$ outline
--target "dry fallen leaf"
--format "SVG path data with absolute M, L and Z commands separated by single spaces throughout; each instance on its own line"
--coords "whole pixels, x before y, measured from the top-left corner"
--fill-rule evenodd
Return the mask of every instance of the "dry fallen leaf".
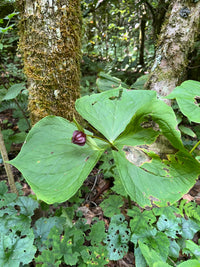
M 183 197 L 183 199 L 187 200 L 187 203 L 194 200 L 194 196 L 193 198 L 190 194 L 185 194 Z

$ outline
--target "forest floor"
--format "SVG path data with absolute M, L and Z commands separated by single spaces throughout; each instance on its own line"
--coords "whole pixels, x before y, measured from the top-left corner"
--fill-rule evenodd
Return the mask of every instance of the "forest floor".
M 104 220 L 107 230 L 109 226 L 109 219 L 104 215 L 102 210 L 100 206 L 99 206 L 103 199 L 103 195 L 109 190 L 113 184 L 112 176 L 110 180 L 108 179 L 104 179 L 103 175 L 100 171 L 97 164 L 84 183 L 85 186 L 89 189 L 87 193 L 83 193 L 83 197 L 85 200 L 79 208 L 82 212 L 84 217 L 89 225 L 91 224 L 94 217 L 99 218 L 99 220 Z M 131 267 L 135 266 L 134 261 L 134 254 L 130 246 L 129 252 L 125 255 L 123 259 L 116 261 L 110 261 L 107 267 Z M 17 119 L 12 117 L 12 110 L 7 110 L 0 113 L 0 123 L 4 128 L 1 130 L 7 129 L 7 126 L 4 126 L 3 121 L 8 121 L 7 125 L 9 124 L 9 128 L 16 132 L 18 131 L 17 123 Z M 195 201 L 200 206 L 200 180 L 198 180 L 194 186 L 183 198 L 189 201 Z M 12 170 L 14 175 L 15 181 L 20 183 L 23 191 L 24 197 L 34 193 L 25 181 L 21 179 L 21 173 L 17 169 L 12 166 Z M 12 144 L 9 154 L 9 159 L 15 158 L 19 152 L 21 148 L 22 144 Z M 7 180 L 7 176 L 2 161 L 0 164 L 0 181 Z M 42 210 L 37 210 L 35 214 L 33 220 L 37 220 L 41 217 L 48 216 Z M 126 214 L 126 205 L 122 207 L 125 209 L 122 213 Z M 29 266 L 35 266 L 34 262 Z M 66 264 L 61 266 L 67 266 Z M 60 204 L 65 205 L 66 203 Z M 128 202 L 127 207 L 128 209 Z

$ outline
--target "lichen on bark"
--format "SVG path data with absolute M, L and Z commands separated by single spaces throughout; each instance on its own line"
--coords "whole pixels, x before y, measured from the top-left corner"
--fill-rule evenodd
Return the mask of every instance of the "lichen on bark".
M 199 19 L 200 15 L 200 2 L 192 4 L 190 0 L 181 1 L 183 0 L 173 0 L 170 5 L 163 24 L 160 35 L 158 39 L 155 58 L 153 66 L 148 80 L 146 84 L 146 88 L 148 89 L 157 91 L 158 95 L 165 96 L 172 92 L 175 87 L 185 80 L 186 74 L 186 68 L 188 64 L 188 55 L 193 48 L 195 40 L 195 36 L 198 32 Z M 180 11 L 186 6 L 190 11 L 187 17 L 180 16 Z
M 80 96 L 79 90 L 80 86 L 80 69 L 81 47 L 81 21 L 80 0 L 18 0 L 17 3 L 20 13 L 21 19 L 19 23 L 19 33 L 20 35 L 19 48 L 22 53 L 24 61 L 24 71 L 28 79 L 29 101 L 29 108 L 31 115 L 31 120 L 33 124 L 47 115 L 55 115 L 64 117 L 72 121 L 75 110 L 74 103 Z

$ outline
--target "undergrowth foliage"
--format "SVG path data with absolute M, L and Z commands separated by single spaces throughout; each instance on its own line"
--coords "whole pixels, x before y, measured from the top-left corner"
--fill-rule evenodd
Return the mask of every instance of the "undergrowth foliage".
M 0 71 L 1 75 L 0 94 L 0 112 L 6 112 L 8 109 L 13 111 L 13 116 L 17 122 L 14 130 L 12 124 L 6 119 L 2 121 L 1 127 L 4 140 L 7 151 L 10 152 L 12 143 L 18 144 L 23 143 L 26 137 L 28 129 L 30 131 L 30 122 L 29 122 L 27 109 L 28 91 L 26 90 L 25 81 L 26 79 L 22 71 L 22 62 L 21 55 L 16 51 L 17 47 L 18 36 L 16 34 L 16 30 L 15 19 L 19 13 L 14 11 L 10 14 L 0 19 Z M 1 161 L 1 155 L 0 158 Z
M 131 244 L 134 248 L 135 264 L 137 267 L 158 266 L 174 266 L 175 261 L 180 266 L 199 266 L 199 257 L 200 251 L 199 246 L 192 241 L 200 229 L 199 207 L 193 202 L 189 204 L 182 200 L 179 205 L 175 205 L 161 208 L 154 208 L 150 210 L 143 210 L 137 207 L 128 209 L 126 217 L 129 216 L 130 220 L 126 220 L 120 209 L 115 209 L 115 214 L 112 215 L 108 229 L 107 228 L 104 221 L 100 220 L 96 217 L 93 218 L 91 225 L 87 224 L 82 212 L 78 211 L 77 208 L 83 200 L 77 196 L 77 204 L 70 206 L 61 206 L 57 214 L 51 214 L 49 205 L 49 214 L 48 218 L 43 217 L 36 220 L 34 218 L 34 212 L 38 209 L 39 203 L 30 197 L 18 196 L 7 192 L 7 187 L 5 182 L 0 182 L 0 202 L 1 206 L 0 219 L 1 231 L 0 242 L 1 246 L 0 259 L 0 265 L 5 267 L 12 266 L 22 266 L 19 264 L 28 264 L 34 258 L 38 266 L 60 266 L 61 262 L 71 266 L 79 266 L 84 267 L 89 266 L 106 266 L 110 260 L 118 260 L 123 258 L 127 254 Z M 190 257 L 190 260 L 184 262 L 184 258 L 180 259 L 180 254 Z M 112 194 L 105 201 L 112 203 L 113 201 Z M 194 212 L 189 211 L 190 217 L 187 212 L 192 204 Z M 103 206 L 103 211 L 106 212 L 106 207 Z M 41 201 L 39 206 L 43 207 Z M 193 263 L 197 265 L 190 265 Z

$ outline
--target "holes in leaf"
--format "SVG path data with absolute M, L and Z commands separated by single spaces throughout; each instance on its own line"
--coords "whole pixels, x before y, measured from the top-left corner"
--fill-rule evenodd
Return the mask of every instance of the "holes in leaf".
M 85 160 L 85 162 L 89 159 L 89 155 Z
M 114 99 L 118 100 L 121 100 L 122 95 L 123 91 L 124 90 L 120 89 L 118 95 L 119 96 L 115 96 L 109 97 L 109 100 L 116 100 Z
M 16 231 L 16 235 L 19 236 L 21 235 L 21 231 L 17 230 L 19 231 Z M 21 238 L 23 238 L 22 236 Z
M 169 169 L 165 168 L 162 169 L 166 171 L 169 173 Z
M 127 223 L 125 220 L 124 222 L 125 218 L 123 215 L 116 215 L 112 217 L 110 226 L 108 230 L 108 234 L 106 239 L 105 242 L 108 245 L 107 250 L 108 248 L 109 258 L 112 260 L 117 260 L 123 258 L 123 256 L 127 253 L 128 249 L 128 247 L 127 243 L 129 242 L 130 236 L 130 231 L 127 227 Z
M 200 97 L 197 96 L 193 99 L 195 99 L 195 105 L 196 103 L 199 107 L 200 101 Z
M 14 205 L 14 207 L 19 213 L 20 211 L 21 210 L 19 205 Z

